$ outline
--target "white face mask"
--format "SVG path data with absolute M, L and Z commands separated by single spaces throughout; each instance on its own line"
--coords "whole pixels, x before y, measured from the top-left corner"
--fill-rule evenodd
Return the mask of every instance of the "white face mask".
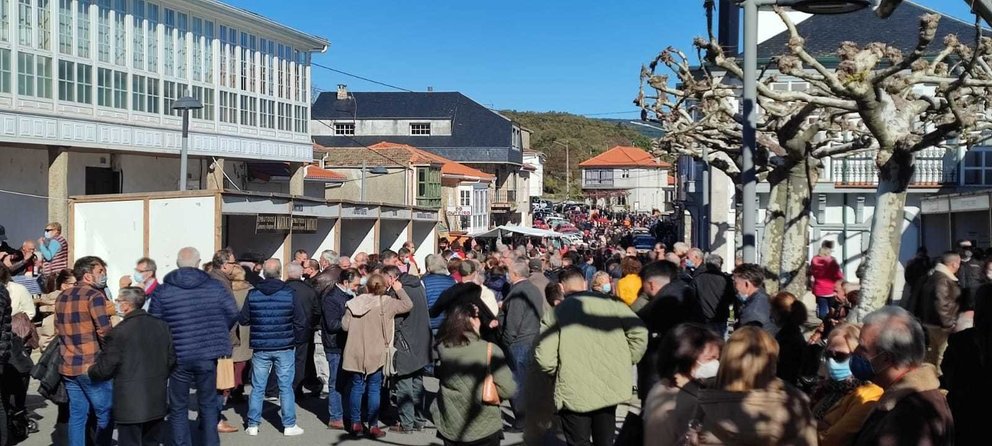
M 700 380 L 716 377 L 719 367 L 719 360 L 714 359 L 703 363 L 696 362 L 698 365 L 692 373 L 693 378 Z

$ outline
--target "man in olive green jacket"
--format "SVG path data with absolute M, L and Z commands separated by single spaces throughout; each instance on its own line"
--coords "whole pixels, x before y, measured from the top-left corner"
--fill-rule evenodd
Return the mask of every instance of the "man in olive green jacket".
M 566 299 L 542 319 L 542 332 L 535 350 L 536 365 L 542 372 L 555 377 L 554 399 L 568 444 L 588 444 L 590 436 L 595 446 L 613 445 L 616 406 L 631 399 L 632 384 L 631 367 L 641 359 L 647 347 L 648 331 L 640 320 L 626 304 L 607 295 L 589 291 L 583 274 L 580 270 L 569 268 L 561 273 L 559 280 Z

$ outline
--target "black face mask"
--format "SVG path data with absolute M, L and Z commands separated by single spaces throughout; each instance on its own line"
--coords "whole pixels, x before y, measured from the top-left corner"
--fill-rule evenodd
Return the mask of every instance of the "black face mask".
M 311 276 L 308 274 L 303 274 L 302 276 L 302 280 L 309 280 Z

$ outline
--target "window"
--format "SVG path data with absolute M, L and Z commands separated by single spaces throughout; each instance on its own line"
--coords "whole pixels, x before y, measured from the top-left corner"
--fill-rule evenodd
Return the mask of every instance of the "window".
M 63 54 L 67 54 L 71 55 L 73 51 L 72 39 L 73 27 L 73 17 L 72 0 L 59 0 L 59 51 Z
M 222 122 L 237 124 L 237 94 L 229 92 L 221 91 L 219 104 L 220 114 L 219 120 Z
M 12 70 L 11 55 L 11 51 L 7 49 L 0 49 L 0 92 L 7 93 L 11 93 Z
M 81 103 L 92 104 L 92 66 L 80 63 L 76 63 L 76 86 L 77 90 L 76 95 L 76 101 Z
M 214 115 L 213 111 L 214 103 L 214 91 L 213 89 L 196 86 L 192 86 L 192 96 L 200 100 L 203 105 L 201 109 L 192 110 L 191 116 L 196 119 L 214 120 Z
M 624 179 L 630 178 L 630 170 L 628 169 L 622 169 L 621 174 L 621 178 L 626 178 Z
M 965 153 L 963 168 L 964 180 L 964 185 L 979 185 L 988 186 L 992 185 L 992 149 L 988 148 L 973 148 Z
M 37 18 L 38 27 L 37 30 L 37 44 L 39 49 L 47 50 L 51 50 L 51 15 L 49 5 L 49 0 L 36 0 Z
M 125 109 L 127 108 L 127 94 L 128 90 L 127 79 L 127 72 L 114 71 L 114 108 Z
M 187 79 L 187 50 L 186 46 L 188 27 L 188 15 L 180 12 L 178 15 L 178 31 L 176 65 L 176 76 L 181 79 Z
M 203 75 L 203 64 L 202 60 L 203 52 L 200 45 L 200 38 L 203 34 L 203 23 L 202 19 L 194 17 L 192 20 L 192 45 L 193 49 L 192 58 L 192 78 L 196 81 L 202 81 Z
M 173 110 L 173 105 L 176 99 L 185 94 L 186 86 L 182 84 L 170 81 L 163 81 L 163 108 L 162 113 L 166 115 L 173 115 L 177 116 L 181 114 L 177 111 Z
M 585 184 L 589 186 L 605 186 L 609 187 L 613 185 L 613 169 L 591 169 L 584 171 Z
M 214 23 L 210 21 L 205 21 L 204 24 L 205 37 L 204 68 L 204 81 L 208 83 L 213 83 L 213 53 L 212 49 L 214 45 L 213 42 L 215 38 L 214 29 Z
M 440 169 L 432 167 L 421 167 L 417 169 L 417 206 L 431 207 L 436 208 L 440 207 L 440 197 L 441 193 L 440 180 Z
M 33 24 L 31 0 L 19 0 L 18 5 L 18 41 L 20 45 L 28 46 L 32 46 L 32 36 Z
M 279 130 L 288 131 L 292 131 L 292 105 L 285 103 L 278 103 L 278 126 Z
M 308 133 L 309 112 L 308 107 L 302 106 L 295 106 L 294 121 L 294 131 L 297 133 Z
M 75 63 L 62 60 L 59 63 L 59 100 L 66 101 L 75 101 L 76 86 L 75 81 L 75 73 L 76 75 Z
M 145 68 L 145 59 L 144 57 L 146 48 L 144 40 L 145 38 L 144 19 L 145 15 L 145 4 L 144 0 L 132 0 L 131 10 L 133 25 L 132 33 L 133 37 L 132 54 L 132 62 L 134 68 L 144 70 Z
M 9 10 L 12 0 L 0 0 L 0 41 L 4 42 L 8 42 L 10 38 L 10 14 Z
M 148 77 L 146 80 L 146 94 L 147 92 L 146 104 L 147 112 L 156 114 L 159 113 L 159 80 L 156 78 Z
M 134 75 L 132 78 L 132 101 L 131 106 L 133 110 L 143 112 L 147 111 L 147 91 L 146 93 L 147 79 L 145 76 Z
M 122 66 L 127 64 L 126 55 L 126 41 L 125 18 L 127 11 L 127 0 L 115 0 L 115 64 Z
M 240 105 L 241 103 L 241 125 L 248 126 L 258 126 L 257 105 L 258 98 L 246 95 L 242 95 Z
M 267 60 L 268 58 L 266 53 L 267 43 L 267 39 L 259 39 L 260 46 L 259 53 L 260 60 L 259 69 L 260 88 L 259 92 L 264 95 L 271 95 L 267 87 L 268 85 L 267 79 L 268 73 L 267 66 L 268 68 Z
M 264 128 L 275 129 L 275 101 L 272 100 L 260 99 L 260 127 Z
M 459 202 L 460 206 L 471 206 L 471 190 L 459 190 L 460 198 Z
M 34 55 L 29 53 L 18 52 L 18 94 L 28 96 L 34 96 L 42 98 L 52 98 L 52 59 L 48 57 Z
M 113 87 L 112 85 L 113 81 L 113 71 L 105 68 L 98 68 L 97 85 L 97 103 L 99 106 L 112 107 Z
M 77 0 L 76 36 L 76 55 L 83 58 L 90 58 L 90 27 L 89 18 L 90 0 Z
M 431 135 L 431 123 L 410 123 L 410 135 Z
M 334 135 L 355 135 L 355 123 L 334 123 Z
M 159 21 L 159 9 L 158 5 L 149 3 L 147 7 L 148 33 L 147 44 L 147 70 L 153 72 L 158 72 L 158 40 L 157 29 Z
M 109 18 L 111 6 L 109 0 L 98 0 L 98 27 L 97 31 L 98 39 L 98 57 L 100 62 L 110 63 L 111 40 L 110 17 Z
M 173 37 L 173 32 L 175 28 L 175 11 L 165 8 L 164 11 L 165 32 L 164 41 L 164 74 L 167 76 L 175 76 L 175 58 Z

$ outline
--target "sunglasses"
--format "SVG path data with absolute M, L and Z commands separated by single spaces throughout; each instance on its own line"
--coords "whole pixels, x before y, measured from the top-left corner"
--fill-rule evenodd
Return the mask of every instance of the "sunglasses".
M 829 351 L 829 350 L 824 353 L 824 356 L 828 358 L 833 359 L 838 362 L 845 362 L 851 357 L 851 353 L 846 353 L 834 351 Z

